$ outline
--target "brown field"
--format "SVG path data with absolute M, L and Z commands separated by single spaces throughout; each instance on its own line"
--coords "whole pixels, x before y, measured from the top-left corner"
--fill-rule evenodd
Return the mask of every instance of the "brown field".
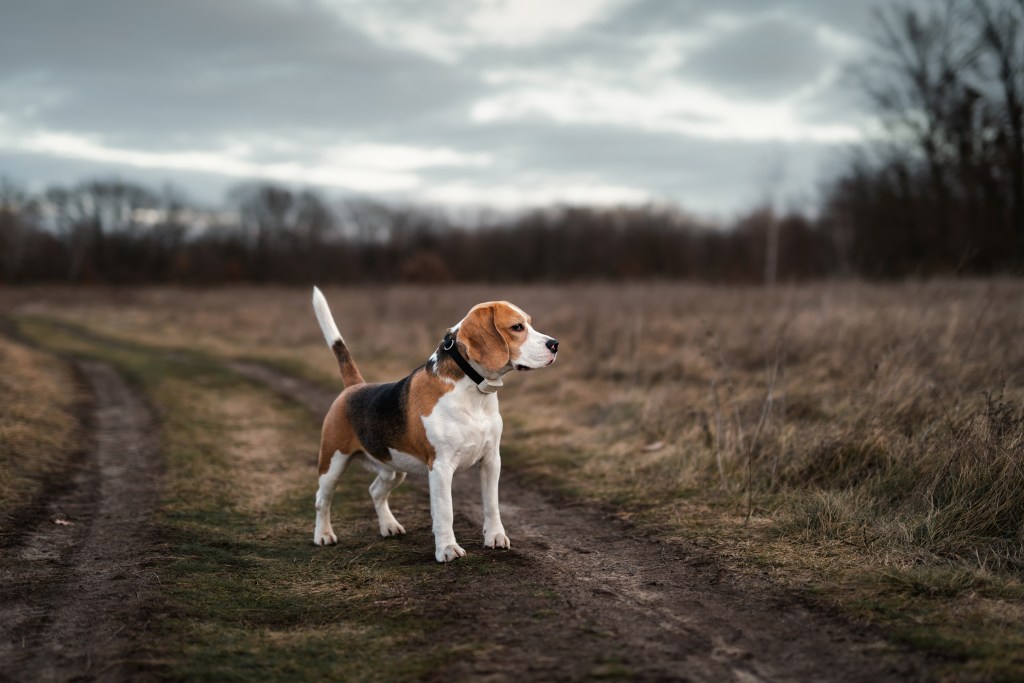
M 324 291 L 357 362 L 368 381 L 395 380 L 426 359 L 446 331 L 477 301 L 506 298 L 530 312 L 537 328 L 561 340 L 560 360 L 549 370 L 508 378 L 501 393 L 506 471 L 538 485 L 609 505 L 634 521 L 712 549 L 725 567 L 804 590 L 858 618 L 882 624 L 899 640 L 953 657 L 977 676 L 1013 676 L 1023 671 L 1024 555 L 1024 281 L 992 280 L 893 284 L 833 283 L 770 289 L 664 285 L 537 287 L 455 286 L 328 289 Z M 340 387 L 336 366 L 313 318 L 307 289 L 246 288 L 213 290 L 167 289 L 115 290 L 32 289 L 0 291 L 0 313 L 22 321 L 57 319 L 133 345 L 200 352 L 213 358 L 255 359 L 325 385 Z M 5 413 L 26 401 L 11 391 L 0 398 Z M 50 382 L 40 382 L 38 401 L 52 406 Z M 273 469 L 250 485 L 264 491 L 273 486 Z M 20 429 L 50 430 L 49 423 L 24 420 Z M 14 441 L 3 453 L 25 450 Z
M 67 367 L 57 363 L 49 354 L 27 348 L 0 336 L 0 414 L 0 543 L 6 538 L 15 520 L 13 515 L 38 499 L 45 488 L 47 479 L 64 469 L 81 453 L 83 445 L 78 443 L 83 437 L 76 407 L 82 399 L 80 387 Z

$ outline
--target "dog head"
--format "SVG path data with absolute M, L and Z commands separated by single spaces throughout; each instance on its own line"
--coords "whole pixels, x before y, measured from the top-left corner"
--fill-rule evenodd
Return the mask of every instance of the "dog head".
M 457 340 L 465 346 L 467 357 L 482 370 L 484 375 L 499 376 L 513 369 L 523 371 L 546 367 L 554 362 L 558 349 L 558 340 L 534 330 L 531 324 L 531 317 L 519 308 L 505 301 L 482 303 L 474 306 L 458 326 Z

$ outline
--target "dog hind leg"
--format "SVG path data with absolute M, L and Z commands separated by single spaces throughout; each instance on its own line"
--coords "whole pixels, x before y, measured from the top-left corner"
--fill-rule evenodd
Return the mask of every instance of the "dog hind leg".
M 381 536 L 386 536 L 405 534 L 405 529 L 395 518 L 390 509 L 388 499 L 390 492 L 405 480 L 406 474 L 393 471 L 380 469 L 376 478 L 369 488 L 369 491 L 377 512 Z
M 337 538 L 332 528 L 331 521 L 331 505 L 335 489 L 339 478 L 346 468 L 350 459 L 349 455 L 344 454 L 339 451 L 335 451 L 330 460 L 330 464 L 326 471 L 320 475 L 318 490 L 316 496 L 316 519 L 313 540 L 314 544 L 322 546 L 337 543 Z

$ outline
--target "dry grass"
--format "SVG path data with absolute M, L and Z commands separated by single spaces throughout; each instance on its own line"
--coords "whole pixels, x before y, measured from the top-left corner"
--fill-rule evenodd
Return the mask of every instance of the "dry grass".
M 335 508 L 339 544 L 326 552 L 311 543 L 316 454 L 319 438 L 316 422 L 307 410 L 249 382 L 204 357 L 131 346 L 107 345 L 39 321 L 21 321 L 20 331 L 51 348 L 111 363 L 143 391 L 160 420 L 161 454 L 166 467 L 156 520 L 164 556 L 157 567 L 160 599 L 153 602 L 144 662 L 158 668 L 161 679 L 199 681 L 299 680 L 416 680 L 452 661 L 455 647 L 427 637 L 437 626 L 421 608 L 439 588 L 430 546 L 417 541 L 426 540 L 430 527 L 412 531 L 414 543 L 381 541 L 367 491 L 368 477 L 357 472 L 341 480 Z M 427 508 L 418 491 L 406 488 L 391 496 L 396 509 Z M 456 569 L 455 579 L 490 567 L 480 558 Z M 418 604 L 408 596 L 425 596 Z
M 1007 653 L 1024 643 L 1003 633 L 1008 615 L 1019 613 L 1024 573 L 1024 343 L 1024 282 L 1008 280 L 875 284 L 845 283 L 768 290 L 675 285 L 336 289 L 325 292 L 364 375 L 373 380 L 398 378 L 426 358 L 444 333 L 474 302 L 505 298 L 528 309 L 540 329 L 561 339 L 563 353 L 553 369 L 507 380 L 503 393 L 508 469 L 548 475 L 570 490 L 610 502 L 698 542 L 714 544 L 724 560 L 743 570 L 768 572 L 784 583 L 816 585 L 830 600 L 873 620 L 898 621 L 901 614 L 931 632 L 960 628 L 959 635 L 943 635 L 969 648 L 971 631 L 1007 644 L 1003 666 L 1024 666 Z M 338 386 L 334 362 L 313 319 L 306 290 L 248 289 L 201 291 L 162 289 L 107 293 L 45 290 L 16 292 L 5 303 L 20 314 L 65 318 L 109 335 L 165 347 L 195 348 L 218 356 L 259 358 Z
M 310 465 L 318 448 L 316 435 L 289 433 L 291 416 L 282 413 L 279 406 L 268 403 L 265 395 L 253 392 L 235 392 L 227 401 L 221 393 L 207 392 L 200 394 L 190 392 L 186 382 L 169 381 L 166 392 L 178 396 L 189 396 L 190 407 L 206 421 L 218 425 L 216 442 L 208 446 L 233 467 L 229 479 L 219 483 L 232 506 L 245 514 L 259 514 L 271 508 L 292 491 L 309 489 L 309 468 L 295 466 L 299 463 Z M 207 495 L 211 479 L 207 472 L 183 477 L 178 487 L 186 486 L 189 481 L 202 481 L 203 495 Z M 223 438 L 224 433 L 231 434 L 230 438 Z
M 0 336 L 0 531 L 5 531 L 13 513 L 36 500 L 42 491 L 46 478 L 68 467 L 76 455 L 82 452 L 80 424 L 75 411 L 76 403 L 81 400 L 78 386 L 68 366 L 52 355 L 31 349 Z
M 327 293 L 345 336 L 368 378 L 398 378 L 428 356 L 445 330 L 475 302 L 494 297 L 513 299 L 532 313 L 540 328 L 562 339 L 562 358 L 552 370 L 511 380 L 503 396 L 514 442 L 520 450 L 584 455 L 577 486 L 639 496 L 671 497 L 680 490 L 713 487 L 744 509 L 750 492 L 755 515 L 774 509 L 773 494 L 797 494 L 779 518 L 804 537 L 850 538 L 864 535 L 950 557 L 1021 570 L 1024 422 L 1024 285 L 1013 280 L 872 286 L 857 284 L 766 290 L 671 286 L 548 288 L 448 287 L 332 290 Z M 60 316 L 109 335 L 154 345 L 196 349 L 216 355 L 268 359 L 320 380 L 334 382 L 333 357 L 323 346 L 304 290 L 262 289 L 198 291 L 157 289 L 138 292 L 42 292 L 45 302 L 20 306 L 19 313 Z

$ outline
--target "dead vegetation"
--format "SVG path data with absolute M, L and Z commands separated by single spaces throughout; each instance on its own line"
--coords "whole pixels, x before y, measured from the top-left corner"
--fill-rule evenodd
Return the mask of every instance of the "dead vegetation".
M 145 395 L 160 423 L 159 436 L 163 468 L 158 505 L 153 521 L 162 557 L 145 572 L 156 579 L 160 593 L 147 606 L 146 623 L 125 622 L 121 627 L 145 632 L 145 645 L 121 664 L 136 674 L 155 671 L 159 680 L 416 680 L 452 658 L 450 648 L 424 638 L 432 624 L 408 617 L 407 594 L 423 595 L 433 575 L 409 576 L 409 566 L 433 568 L 423 544 L 379 543 L 372 514 L 364 514 L 369 504 L 365 483 L 352 476 L 339 486 L 340 511 L 353 521 L 340 528 L 335 554 L 321 553 L 308 540 L 318 434 L 316 423 L 304 408 L 286 401 L 199 355 L 112 344 L 42 321 L 21 320 L 18 327 L 24 335 L 66 353 L 111 364 Z M 397 509 L 415 496 L 404 490 L 394 496 Z M 30 586 L 34 599 L 48 591 L 45 585 Z M 426 517 L 426 505 L 415 512 Z M 466 567 L 472 573 L 481 562 Z
M 974 637 L 1003 643 L 982 667 L 1021 666 L 1013 652 L 1021 640 L 999 625 L 1020 606 L 1024 573 L 1024 343 L 1024 285 L 1011 279 L 874 285 L 846 283 L 764 289 L 675 285 L 336 289 L 325 292 L 364 375 L 370 380 L 395 379 L 425 359 L 444 333 L 475 302 L 496 298 L 510 299 L 530 311 L 539 329 L 559 337 L 563 351 L 554 371 L 508 381 L 503 392 L 508 470 L 525 477 L 540 474 L 567 490 L 611 502 L 676 532 L 718 546 L 724 560 L 740 568 L 769 571 L 781 581 L 816 586 L 832 601 L 870 619 L 908 622 L 907 639 L 926 644 L 941 630 L 944 650 L 969 651 Z M 112 336 L 168 347 L 194 348 L 220 356 L 259 359 L 336 386 L 336 369 L 311 315 L 307 290 L 251 289 L 222 290 L 145 290 L 100 296 L 93 292 L 21 292 L 18 314 L 63 317 Z
M 67 468 L 84 449 L 80 441 L 83 437 L 76 407 L 82 396 L 69 367 L 55 359 L 52 355 L 26 347 L 0 335 L 0 422 L 0 533 L 6 534 L 14 513 L 37 500 L 44 487 L 46 479 Z

